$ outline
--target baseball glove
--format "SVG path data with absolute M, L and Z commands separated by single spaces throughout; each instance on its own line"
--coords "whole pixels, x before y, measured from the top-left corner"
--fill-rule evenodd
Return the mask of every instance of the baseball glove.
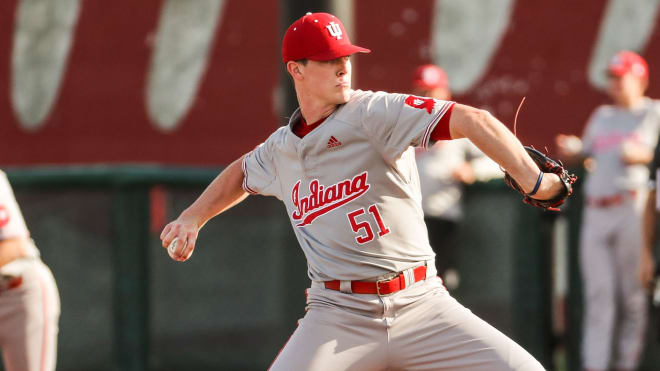
M 525 150 L 541 170 L 537 183 L 533 191 L 526 194 L 513 178 L 505 171 L 505 175 L 504 179 L 506 184 L 523 195 L 523 202 L 531 205 L 537 207 L 547 210 L 559 211 L 558 206 L 562 205 L 567 198 L 572 194 L 573 190 L 572 185 L 576 182 L 577 178 L 574 174 L 569 174 L 560 161 L 551 158 L 537 150 L 529 146 L 524 146 Z M 536 193 L 543 177 L 543 173 L 553 173 L 559 176 L 564 186 L 564 190 L 551 199 L 543 200 L 532 198 Z

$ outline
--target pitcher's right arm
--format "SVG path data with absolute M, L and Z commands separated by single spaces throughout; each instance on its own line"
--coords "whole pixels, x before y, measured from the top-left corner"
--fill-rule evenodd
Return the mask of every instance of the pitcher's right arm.
M 210 219 L 237 204 L 246 198 L 248 194 L 242 187 L 244 176 L 242 169 L 242 161 L 244 156 L 242 156 L 227 167 L 215 178 L 198 198 L 186 209 L 180 214 L 178 218 L 165 226 L 160 236 L 163 247 L 167 248 L 174 238 L 176 238 L 187 243 L 187 247 L 191 252 L 194 248 L 198 233 L 202 226 Z

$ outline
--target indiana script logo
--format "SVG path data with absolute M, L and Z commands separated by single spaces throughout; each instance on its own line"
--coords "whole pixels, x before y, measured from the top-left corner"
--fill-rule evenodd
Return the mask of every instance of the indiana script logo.
M 293 220 L 301 222 L 296 226 L 301 227 L 311 224 L 316 218 L 356 199 L 366 193 L 371 186 L 367 182 L 368 172 L 366 171 L 353 177 L 328 186 L 321 185 L 317 179 L 312 180 L 309 185 L 309 195 L 305 197 L 300 198 L 300 180 L 296 183 L 292 189 L 292 201 L 295 209 L 292 214 Z

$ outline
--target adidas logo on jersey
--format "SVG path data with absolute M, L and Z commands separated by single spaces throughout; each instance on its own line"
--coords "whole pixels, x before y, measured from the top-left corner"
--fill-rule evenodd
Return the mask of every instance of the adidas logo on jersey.
M 332 149 L 341 146 L 342 144 L 338 139 L 333 136 L 331 136 L 327 144 L 327 148 Z

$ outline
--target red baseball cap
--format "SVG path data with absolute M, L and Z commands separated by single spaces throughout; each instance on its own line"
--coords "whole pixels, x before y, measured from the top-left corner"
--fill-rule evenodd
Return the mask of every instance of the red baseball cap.
M 624 50 L 619 52 L 613 56 L 608 65 L 608 73 L 612 75 L 620 77 L 629 72 L 638 77 L 643 78 L 648 77 L 648 66 L 646 61 L 639 55 L 633 52 Z
M 418 88 L 425 89 L 432 89 L 442 87 L 448 87 L 449 84 L 447 76 L 443 69 L 435 65 L 427 64 L 418 67 L 415 71 L 413 79 L 413 85 Z
M 284 62 L 306 59 L 317 61 L 324 61 L 331 60 L 361 52 L 362 53 L 370 53 L 369 49 L 363 48 L 352 44 L 342 22 L 336 16 L 326 13 L 309 13 L 308 13 L 294 22 L 287 30 L 284 36 L 282 46 L 282 57 Z

